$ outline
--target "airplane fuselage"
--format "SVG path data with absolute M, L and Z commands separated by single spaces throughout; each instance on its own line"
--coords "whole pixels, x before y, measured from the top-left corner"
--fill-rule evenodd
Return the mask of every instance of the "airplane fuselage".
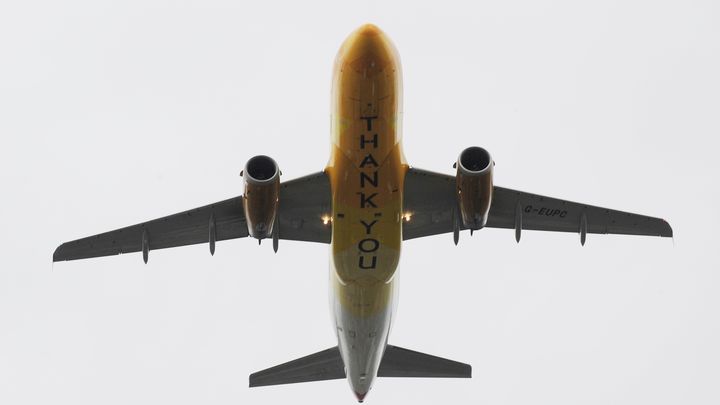
M 358 399 L 362 400 L 370 388 L 376 375 L 387 341 L 395 305 L 397 282 L 396 270 L 399 262 L 402 238 L 403 204 L 403 183 L 407 167 L 401 148 L 402 92 L 401 69 L 397 52 L 387 37 L 376 27 L 369 25 L 360 28 L 343 43 L 335 62 L 332 97 L 332 153 L 326 171 L 330 180 L 332 197 L 331 288 L 331 302 L 339 348 L 350 384 Z

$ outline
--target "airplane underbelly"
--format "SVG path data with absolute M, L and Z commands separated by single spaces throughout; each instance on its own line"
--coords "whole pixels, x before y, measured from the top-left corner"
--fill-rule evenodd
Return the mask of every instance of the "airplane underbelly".
M 336 174 L 342 173 L 342 180 L 334 184 L 331 260 L 331 280 L 333 313 L 340 352 L 345 364 L 347 376 L 356 393 L 367 392 L 375 378 L 387 341 L 393 313 L 396 285 L 396 271 L 399 263 L 402 238 L 402 184 L 404 175 L 398 145 L 378 167 L 372 166 L 365 169 L 356 165 L 343 155 L 337 160 L 346 164 L 335 164 Z M 372 182 L 365 177 L 373 178 Z
M 401 150 L 401 72 L 397 51 L 381 32 L 371 27 L 351 36 L 342 46 L 337 57 L 333 79 L 332 147 L 330 160 L 325 171 L 330 181 L 332 197 L 331 276 L 331 302 L 340 351 L 350 383 L 359 399 L 363 398 L 376 375 L 389 333 L 397 284 L 395 278 L 400 256 L 402 237 L 403 201 L 402 197 L 405 174 L 408 168 Z

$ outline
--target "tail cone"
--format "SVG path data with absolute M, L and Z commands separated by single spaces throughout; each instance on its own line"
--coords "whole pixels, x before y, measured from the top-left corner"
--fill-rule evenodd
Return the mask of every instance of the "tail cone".
M 368 392 L 362 393 L 355 391 L 354 392 L 355 394 L 359 403 L 363 403 L 364 399 Z

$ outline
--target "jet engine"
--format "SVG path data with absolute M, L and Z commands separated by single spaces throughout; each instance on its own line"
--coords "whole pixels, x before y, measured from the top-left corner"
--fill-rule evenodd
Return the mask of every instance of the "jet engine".
M 494 163 L 488 151 L 480 147 L 470 147 L 462 151 L 455 166 L 457 170 L 456 179 L 456 186 L 459 209 L 462 222 L 465 228 L 476 230 L 485 226 L 492 199 L 493 187 L 493 169 Z
M 259 240 L 273 236 L 273 227 L 276 221 L 278 210 L 280 178 L 280 171 L 276 162 L 268 156 L 258 155 L 248 161 L 243 171 L 244 189 L 243 202 L 244 212 L 250 236 Z

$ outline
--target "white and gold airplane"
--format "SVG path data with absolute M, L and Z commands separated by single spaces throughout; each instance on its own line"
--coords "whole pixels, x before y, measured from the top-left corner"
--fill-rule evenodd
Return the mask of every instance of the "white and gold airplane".
M 513 229 L 519 242 L 522 230 L 577 232 L 584 245 L 587 233 L 672 236 L 672 228 L 664 220 L 502 188 L 493 184 L 494 161 L 485 149 L 473 146 L 460 152 L 454 176 L 409 167 L 401 149 L 402 77 L 398 53 L 386 35 L 374 25 L 364 25 L 351 34 L 340 47 L 335 63 L 332 88 L 331 157 L 324 171 L 281 183 L 279 166 L 267 155 L 250 158 L 243 171 L 244 195 L 173 215 L 62 244 L 54 253 L 54 262 L 141 251 L 145 263 L 151 250 L 208 242 L 211 255 L 217 241 L 250 236 L 259 240 L 271 238 L 275 252 L 280 239 L 331 244 L 331 304 L 338 344 L 331 348 L 250 375 L 250 387 L 346 378 L 360 403 L 364 400 L 376 377 L 471 377 L 471 366 L 387 344 L 397 296 L 397 269 L 403 240 L 451 232 L 456 245 L 462 230 L 476 231 L 485 227 Z

